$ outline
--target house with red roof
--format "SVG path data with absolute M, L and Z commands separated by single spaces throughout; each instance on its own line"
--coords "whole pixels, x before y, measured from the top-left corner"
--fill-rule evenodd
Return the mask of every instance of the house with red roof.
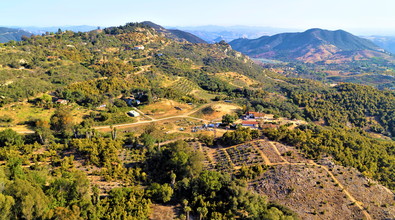
M 246 115 L 247 117 L 255 119 L 261 119 L 265 117 L 265 114 L 264 113 L 254 112 L 247 112 Z
M 256 121 L 243 121 L 242 124 L 242 126 L 246 127 L 257 128 L 259 127 L 259 123 Z

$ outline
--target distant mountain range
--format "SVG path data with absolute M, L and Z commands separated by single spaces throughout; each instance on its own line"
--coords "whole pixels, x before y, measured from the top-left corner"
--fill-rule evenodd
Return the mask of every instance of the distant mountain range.
M 20 41 L 23 35 L 24 36 L 31 36 L 32 34 L 28 32 L 22 30 L 10 28 L 0 27 L 0 43 L 5 43 L 12 40 L 16 41 Z
M 339 62 L 370 58 L 375 57 L 390 58 L 390 55 L 381 48 L 368 39 L 361 38 L 342 30 L 332 31 L 320 29 L 310 29 L 304 32 L 292 33 L 284 33 L 271 36 L 263 36 L 257 39 L 247 39 L 243 38 L 234 40 L 229 43 L 232 47 L 232 48 L 252 57 L 259 58 L 287 60 L 298 60 L 306 62 L 316 62 L 325 60 L 327 62 Z
M 151 22 L 143 22 L 151 26 L 159 32 L 166 33 L 165 35 L 174 39 L 185 40 L 194 43 L 214 43 L 223 40 L 227 42 L 234 42 L 231 43 L 240 45 L 240 38 L 256 39 L 253 41 L 263 38 L 267 38 L 267 36 L 275 36 L 280 34 L 280 33 L 300 31 L 296 29 L 277 28 L 269 27 L 245 26 L 217 26 L 213 25 L 201 26 L 187 26 L 165 27 L 160 26 Z M 28 36 L 33 34 L 38 35 L 44 34 L 47 32 L 57 32 L 58 29 L 65 30 L 69 30 L 75 32 L 88 32 L 99 28 L 98 26 L 81 25 L 77 26 L 64 26 L 42 27 L 36 27 L 32 26 L 28 27 L 21 27 L 17 26 L 9 27 L 0 27 L 0 43 L 4 43 L 12 40 L 19 41 L 23 35 Z M 370 36 L 365 36 L 361 37 L 371 40 L 373 43 L 389 52 L 395 54 L 395 37 L 389 36 L 379 36 L 374 35 Z M 232 40 L 239 39 L 237 42 Z
M 183 31 L 176 29 L 167 29 L 161 26 L 149 21 L 147 21 L 141 22 L 155 29 L 157 32 L 162 33 L 167 37 L 178 41 L 187 41 L 193 43 L 207 43 L 206 41 L 198 37 L 193 34 Z
M 362 37 L 370 40 L 377 45 L 394 54 L 395 54 L 395 37 L 393 36 L 368 36 L 366 37 Z
M 78 26 L 63 26 L 43 27 L 34 27 L 36 26 L 25 27 L 15 26 L 10 28 L 20 29 L 31 33 L 37 35 L 45 34 L 47 32 L 57 32 L 59 28 L 60 29 L 64 31 L 67 30 L 69 30 L 75 32 L 86 32 L 97 29 L 99 27 L 97 26 L 80 25 Z
M 219 42 L 222 40 L 229 42 L 235 39 L 242 38 L 251 38 L 249 39 L 257 38 L 264 35 L 272 35 L 285 32 L 296 31 L 301 31 L 297 29 L 276 28 L 270 27 L 243 26 L 222 26 L 208 25 L 206 26 L 187 26 L 165 27 L 171 29 L 176 29 L 189 32 L 201 38 L 209 43 L 214 43 Z

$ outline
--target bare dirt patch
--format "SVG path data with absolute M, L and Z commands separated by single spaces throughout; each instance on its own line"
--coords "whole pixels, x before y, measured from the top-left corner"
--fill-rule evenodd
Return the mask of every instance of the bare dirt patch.
M 216 104 L 209 105 L 202 109 L 191 115 L 192 116 L 200 118 L 211 121 L 220 121 L 222 120 L 222 116 L 226 114 L 235 114 L 235 112 L 239 109 L 241 109 L 241 107 L 234 104 L 220 103 L 214 103 Z
M 171 100 L 165 100 L 167 99 L 160 101 L 152 104 L 140 107 L 139 108 L 141 111 L 150 116 L 154 118 L 159 118 L 168 117 L 172 116 L 185 114 L 189 112 L 194 106 L 183 103 L 179 103 L 175 101 Z
M 218 76 L 231 84 L 237 87 L 242 87 L 249 86 L 255 84 L 257 84 L 257 81 L 253 80 L 250 78 L 241 74 L 234 72 L 224 72 L 222 73 L 217 73 L 214 75 Z
M 151 212 L 150 219 L 153 220 L 172 220 L 176 218 L 176 207 L 174 206 L 167 206 L 155 204 L 154 203 L 151 207 Z
M 389 190 L 383 186 L 378 184 L 378 183 L 363 176 L 360 172 L 353 168 L 348 168 L 340 166 L 335 165 L 332 169 L 332 171 L 340 183 L 346 186 L 347 191 L 349 191 L 358 201 L 362 202 L 362 206 L 369 212 L 373 219 L 395 219 L 395 201 L 394 194 Z
M 293 147 L 284 145 L 280 143 L 276 142 L 273 142 L 274 145 L 278 150 L 285 160 L 286 160 L 291 163 L 306 163 L 310 160 L 308 160 L 300 154 L 298 150 Z
M 349 200 L 342 191 L 331 178 L 327 176 L 327 172 L 323 169 L 316 166 L 304 165 L 297 166 L 291 165 L 279 165 L 268 171 L 258 180 L 251 184 L 251 188 L 258 192 L 267 196 L 270 200 L 286 206 L 293 210 L 303 219 L 364 219 L 362 211 Z

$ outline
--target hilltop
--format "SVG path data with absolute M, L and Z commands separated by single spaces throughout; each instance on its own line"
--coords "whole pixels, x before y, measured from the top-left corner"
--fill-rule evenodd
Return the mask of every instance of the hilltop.
M 310 29 L 304 32 L 296 33 L 284 33 L 271 36 L 263 36 L 257 39 L 238 39 L 234 40 L 229 43 L 232 47 L 234 49 L 255 58 L 261 58 L 285 60 L 296 60 L 313 63 L 318 61 L 333 62 L 339 62 L 368 59 L 375 57 L 389 58 L 390 56 L 382 49 L 369 40 L 358 37 L 342 30 L 332 31 L 314 28 L 316 29 Z

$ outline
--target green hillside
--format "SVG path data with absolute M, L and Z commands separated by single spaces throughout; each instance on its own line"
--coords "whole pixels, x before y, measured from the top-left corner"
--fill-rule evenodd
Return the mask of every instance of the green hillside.
M 61 32 L 0 44 L 0 181 L 3 185 L 0 194 L 0 214 L 6 219 L 153 219 L 157 216 L 184 219 L 291 219 L 323 217 L 329 219 L 358 217 L 391 218 L 395 205 L 392 193 L 380 184 L 395 190 L 395 157 L 394 126 L 395 96 L 393 92 L 352 84 L 340 84 L 334 87 L 318 81 L 287 77 L 259 65 L 224 42 L 214 44 L 192 43 L 184 32 L 176 38 L 157 24 L 144 22 L 106 28 L 85 33 Z M 310 185 L 301 185 L 303 197 L 298 197 L 311 212 L 298 209 L 298 205 L 289 203 L 300 189 L 298 182 L 285 187 L 291 181 L 307 181 Z M 318 36 L 336 42 L 345 50 L 341 36 L 322 33 Z M 263 118 L 246 119 L 245 114 L 250 111 L 260 112 Z M 241 125 L 244 119 L 259 127 L 253 130 Z M 390 195 L 384 202 L 376 202 L 376 197 Z M 273 184 L 277 195 L 266 196 Z M 356 40 L 348 49 L 353 49 L 364 42 Z M 339 173 L 342 169 L 355 170 L 353 174 Z M 335 197 L 327 198 L 327 190 L 334 192 Z M 334 207 L 344 207 L 334 213 Z M 334 171 L 334 164 L 342 167 Z

